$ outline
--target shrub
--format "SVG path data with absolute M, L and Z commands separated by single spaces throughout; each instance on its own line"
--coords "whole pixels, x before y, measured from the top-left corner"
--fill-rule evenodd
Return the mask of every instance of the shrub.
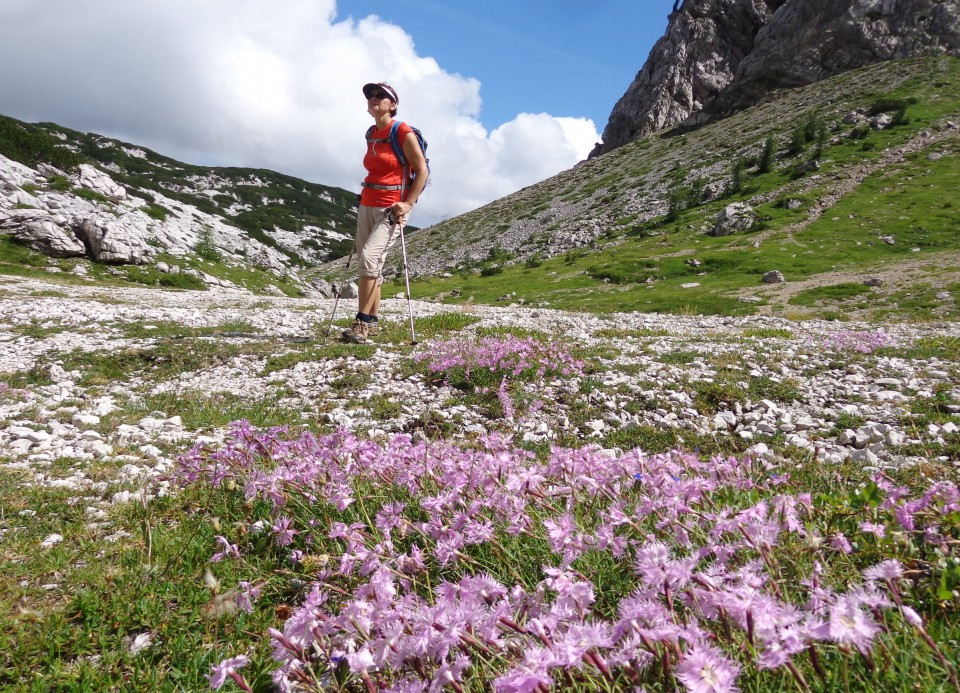
M 73 187 L 69 179 L 61 175 L 54 175 L 47 181 L 51 189 L 57 192 L 64 193 L 68 192 Z
M 803 125 L 797 125 L 793 131 L 787 151 L 790 156 L 797 156 L 802 152 L 806 144 L 806 140 L 805 129 Z
M 776 151 L 774 136 L 768 136 L 766 140 L 758 162 L 758 173 L 768 173 L 773 169 L 775 161 Z
M 666 221 L 675 221 L 679 216 L 681 212 L 687 209 L 690 205 L 690 193 L 688 189 L 684 188 L 676 188 L 669 193 L 668 202 L 668 212 L 666 216 Z
M 40 163 L 48 163 L 60 169 L 70 171 L 75 170 L 86 158 L 59 145 L 58 141 L 36 126 L 24 124 L 5 116 L 0 116 L 0 154 L 26 165 L 34 168 Z
M 168 273 L 162 273 L 152 267 L 128 266 L 126 270 L 126 279 L 131 282 L 152 286 L 161 286 L 170 288 L 190 290 L 207 290 L 206 285 L 200 277 L 188 272 Z
M 732 168 L 731 177 L 728 190 L 728 194 L 733 194 L 741 192 L 743 188 L 743 182 L 746 166 L 745 161 L 742 157 L 735 160 Z
M 101 204 L 111 204 L 110 200 L 102 194 L 88 188 L 80 187 L 72 189 L 72 193 L 76 196 L 89 201 Z
M 917 103 L 917 99 L 914 97 L 904 98 L 886 97 L 875 100 L 868 109 L 868 116 L 874 116 L 883 113 L 895 113 L 895 124 L 900 124 L 901 120 L 898 123 L 898 118 L 903 120 L 909 106 Z
M 823 148 L 827 141 L 827 130 L 824 124 L 820 123 L 815 131 L 813 139 L 816 145 L 813 153 L 812 158 L 817 159 L 821 158 L 823 152 Z
M 144 207 L 143 210 L 147 215 L 156 220 L 160 221 L 164 221 L 168 215 L 169 211 L 164 207 L 155 203 L 151 203 Z
M 198 290 L 205 291 L 208 287 L 201 278 L 191 273 L 185 272 L 180 272 L 176 273 L 161 273 L 157 281 L 159 285 L 164 287 L 191 290 Z
M 691 181 L 689 189 L 689 200 L 691 205 L 698 205 L 703 202 L 705 189 L 706 189 L 707 179 L 701 176 L 698 176 Z
M 711 383 L 699 382 L 694 385 L 693 401 L 697 410 L 702 413 L 716 413 L 726 407 L 731 407 L 742 398 L 742 388 L 737 384 L 729 380 L 718 380 Z
M 870 125 L 865 124 L 864 124 L 853 127 L 849 135 L 851 139 L 856 140 L 861 140 L 866 138 L 870 135 L 871 131 Z
M 199 234 L 199 240 L 193 249 L 200 258 L 213 262 L 218 262 L 222 259 L 217 247 L 212 240 L 212 231 L 209 226 L 203 226 Z
M 488 262 L 505 262 L 512 259 L 513 255 L 509 252 L 497 246 L 493 246 L 489 250 L 485 260 Z
M 825 130 L 825 127 L 815 114 L 810 114 L 803 127 L 803 138 L 806 143 L 812 142 L 816 140 L 820 132 Z

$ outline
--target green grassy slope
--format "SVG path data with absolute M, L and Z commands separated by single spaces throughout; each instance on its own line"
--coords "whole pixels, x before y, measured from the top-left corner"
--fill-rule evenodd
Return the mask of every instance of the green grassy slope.
M 815 85 L 772 95 L 765 103 L 730 118 L 691 130 L 676 129 L 628 145 L 478 210 L 410 235 L 410 256 L 453 257 L 452 248 L 473 248 L 473 261 L 448 264 L 449 277 L 417 277 L 411 291 L 416 298 L 487 303 L 522 299 L 531 304 L 601 312 L 623 310 L 737 315 L 762 312 L 796 316 L 931 319 L 960 318 L 960 216 L 953 198 L 960 184 L 960 59 L 927 58 L 874 65 Z M 751 230 L 716 239 L 708 233 L 722 209 L 734 201 L 751 205 L 758 220 Z M 590 247 L 573 248 L 549 258 L 542 257 L 552 237 L 593 223 L 604 230 Z M 845 114 L 889 112 L 898 122 L 885 131 L 843 122 Z M 779 269 L 788 281 L 774 286 L 761 283 L 763 273 Z M 527 239 L 508 248 L 499 238 L 515 237 L 521 225 L 528 231 Z M 770 138 L 776 157 L 763 166 L 763 149 Z M 864 288 L 863 281 L 872 277 L 881 285 Z

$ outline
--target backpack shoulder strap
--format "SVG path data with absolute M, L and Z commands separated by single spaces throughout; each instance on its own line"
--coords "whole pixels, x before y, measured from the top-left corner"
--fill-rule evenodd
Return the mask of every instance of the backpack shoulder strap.
M 403 152 L 402 143 L 399 142 L 398 131 L 401 124 L 401 121 L 394 120 L 390 128 L 389 137 L 390 141 L 396 155 L 402 166 L 406 166 L 407 164 L 406 158 Z
M 375 131 L 375 126 L 370 126 L 366 133 L 365 138 L 368 143 L 381 143 L 389 141 L 390 138 L 373 138 L 372 136 Z

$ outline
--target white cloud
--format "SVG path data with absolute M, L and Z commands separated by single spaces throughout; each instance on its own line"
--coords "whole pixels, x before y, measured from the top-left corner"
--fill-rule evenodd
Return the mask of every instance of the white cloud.
M 50 121 L 127 140 L 190 163 L 265 167 L 320 183 L 356 190 L 362 177 L 363 134 L 371 122 L 360 88 L 367 81 L 390 81 L 401 97 L 399 117 L 420 127 L 428 141 L 433 179 L 411 221 L 423 225 L 462 213 L 559 172 L 583 160 L 599 137 L 593 121 L 524 113 L 488 132 L 481 123 L 481 85 L 477 80 L 445 71 L 434 58 L 417 55 L 413 39 L 404 29 L 373 16 L 358 19 L 338 16 L 334 0 L 116 0 L 80 3 L 75 0 L 0 0 L 0 62 L 9 67 L 0 73 L 0 113 L 28 120 Z

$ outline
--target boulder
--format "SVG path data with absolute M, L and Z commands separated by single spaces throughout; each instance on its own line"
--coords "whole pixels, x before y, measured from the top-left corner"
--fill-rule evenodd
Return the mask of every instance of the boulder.
M 787 282 L 782 272 L 778 270 L 773 270 L 763 274 L 762 279 L 763 283 L 769 284 L 782 283 Z
M 893 116 L 887 113 L 880 113 L 870 119 L 869 123 L 871 128 L 875 130 L 883 130 L 889 128 L 894 124 L 894 120 Z
M 34 251 L 58 258 L 81 257 L 85 255 L 86 249 L 83 243 L 71 232 L 59 224 L 57 218 L 41 210 L 29 209 L 11 209 L 0 211 L 0 231 L 9 232 L 13 239 Z
M 719 216 L 710 234 L 715 237 L 727 236 L 732 234 L 739 230 L 747 230 L 752 227 L 756 219 L 752 207 L 745 203 L 737 202 L 726 206 Z
M 12 192 L 20 188 L 27 183 L 35 183 L 36 179 L 35 172 L 28 167 L 13 160 L 7 158 L 0 155 L 0 189 L 8 192 Z
M 70 233 L 51 221 L 47 220 L 38 220 L 29 222 L 21 226 L 13 235 L 14 239 L 33 250 L 55 258 L 81 257 L 85 255 L 86 249 L 83 243 Z
M 849 112 L 843 117 L 842 122 L 847 125 L 858 126 L 864 124 L 867 120 L 865 115 L 859 111 L 855 110 Z
M 342 299 L 354 299 L 358 298 L 358 287 L 356 283 L 352 282 L 349 282 L 340 287 L 341 292 L 339 297 Z
M 37 166 L 37 172 L 46 179 L 49 180 L 58 177 L 62 177 L 66 178 L 67 174 L 63 171 L 47 163 L 39 163 Z
M 74 230 L 86 244 L 95 260 L 106 263 L 119 264 L 144 264 L 155 252 L 145 241 L 134 226 L 125 224 L 119 219 L 110 215 L 95 215 L 75 220 L 73 226 Z

